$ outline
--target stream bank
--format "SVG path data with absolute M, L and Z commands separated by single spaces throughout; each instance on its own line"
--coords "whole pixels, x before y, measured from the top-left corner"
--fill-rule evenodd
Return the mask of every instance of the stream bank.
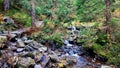
M 0 48 L 1 49 L 0 52 L 1 55 L 0 60 L 0 67 L 7 68 L 13 67 L 17 68 L 21 67 L 24 68 L 28 67 L 29 68 L 67 68 L 65 67 L 70 68 L 101 68 L 108 67 L 110 68 L 111 66 L 105 64 L 105 62 L 108 60 L 104 57 L 102 57 L 93 52 L 93 50 L 88 48 L 87 49 L 83 48 L 83 44 L 81 43 L 76 42 L 75 40 L 77 37 L 78 29 L 77 31 L 75 27 L 73 27 L 69 30 L 73 33 L 71 34 L 73 35 L 68 35 L 68 39 L 63 39 L 62 42 L 62 47 L 58 47 L 59 43 L 55 41 L 45 40 L 44 41 L 44 42 L 39 43 L 31 39 L 25 35 L 20 36 L 22 32 L 19 32 L 22 30 L 17 31 L 13 31 L 9 33 L 8 31 L 5 31 L 0 34 L 1 42 L 2 42 Z M 9 38 L 5 35 L 10 35 L 10 37 L 8 41 L 7 38 Z M 53 46 L 48 46 L 51 45 Z M 71 37 L 72 36 L 72 39 Z

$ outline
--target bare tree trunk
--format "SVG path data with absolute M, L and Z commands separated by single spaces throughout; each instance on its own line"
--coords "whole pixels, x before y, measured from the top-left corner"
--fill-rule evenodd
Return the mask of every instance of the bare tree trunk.
M 35 26 L 35 15 L 34 4 L 32 2 L 31 7 L 31 13 L 32 21 L 31 25 L 34 26 Z
M 111 19 L 110 7 L 111 3 L 110 0 L 105 0 L 106 8 L 106 12 L 105 17 L 106 15 L 106 19 L 105 23 L 107 27 L 106 28 L 106 33 L 107 35 L 110 34 L 110 28 L 109 23 Z
M 4 11 L 8 10 L 10 7 L 10 0 L 4 0 Z

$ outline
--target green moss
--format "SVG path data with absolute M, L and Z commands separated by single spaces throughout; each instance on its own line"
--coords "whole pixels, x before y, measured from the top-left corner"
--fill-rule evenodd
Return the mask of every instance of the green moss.
M 101 31 L 102 30 L 98 30 L 97 33 L 97 37 L 98 37 L 96 41 L 96 43 L 102 45 L 103 46 L 107 44 L 108 42 L 109 44 L 106 33 Z
M 63 43 L 62 44 L 61 34 L 53 34 L 49 36 L 45 36 L 44 39 L 47 40 L 52 40 L 56 42 L 61 46 Z
M 93 47 L 94 50 L 103 50 L 103 46 L 102 46 L 98 44 L 94 44 Z
M 6 14 L 5 12 L 5 16 L 7 16 L 11 17 L 16 21 L 17 21 L 25 27 L 27 27 L 31 25 L 31 17 L 28 13 L 19 11 L 15 9 L 11 8 L 13 9 L 10 9 Z

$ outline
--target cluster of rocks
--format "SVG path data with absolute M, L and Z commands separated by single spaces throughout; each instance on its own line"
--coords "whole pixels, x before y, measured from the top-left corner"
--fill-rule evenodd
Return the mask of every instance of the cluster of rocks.
M 36 42 L 36 41 L 29 39 L 27 36 L 23 35 L 25 36 L 20 36 L 22 32 L 14 31 L 12 32 L 10 32 L 10 39 L 8 43 L 1 43 L 5 45 L 0 47 L 1 49 L 1 56 L 2 54 L 1 61 L 1 65 L 0 67 L 6 67 L 4 66 L 10 67 L 9 65 L 19 67 L 26 67 L 33 66 L 35 68 L 45 68 L 49 67 L 47 68 L 53 67 L 57 68 L 58 67 L 62 67 L 60 68 L 67 66 L 67 67 L 71 67 L 71 66 L 75 68 L 77 67 L 77 68 L 86 66 L 87 62 L 87 60 L 86 59 L 81 57 L 79 54 L 82 54 L 81 48 L 79 46 L 75 46 L 72 44 L 71 44 L 66 40 L 65 39 L 63 43 L 66 44 L 62 46 L 62 48 L 54 50 L 50 49 L 52 48 L 47 48 L 47 47 L 41 44 Z M 3 42 L 8 39 L 7 38 L 6 34 L 7 36 L 8 34 L 4 32 L 2 32 L 5 33 L 0 35 L 1 40 L 3 40 Z M 3 60 L 7 60 L 5 61 L 3 63 Z
M 57 49 L 48 48 L 47 46 L 43 45 L 42 44 L 30 39 L 25 35 L 23 35 L 21 34 L 25 31 L 23 30 L 19 30 L 10 32 L 6 31 L 0 32 L 0 67 L 5 68 L 12 68 L 10 67 L 19 68 L 66 68 L 64 67 L 71 68 L 90 68 L 91 65 L 94 68 L 98 68 L 111 67 L 109 66 L 97 65 L 92 62 L 92 61 L 90 62 L 82 55 L 85 54 L 85 53 L 81 46 L 78 46 L 70 43 L 70 41 L 74 41 L 73 40 L 65 39 L 63 41 L 64 45 L 61 48 Z M 77 30 L 73 26 L 72 32 L 75 36 Z M 10 37 L 8 41 L 8 36 Z
M 7 68 L 5 67 L 9 68 L 11 66 L 27 67 L 29 67 L 31 65 L 35 65 L 32 67 L 37 68 L 44 68 L 44 67 L 48 61 L 49 59 L 49 55 L 48 57 L 47 53 L 44 53 L 47 51 L 47 47 L 46 47 L 41 44 L 36 42 L 36 41 L 28 39 L 29 38 L 25 36 L 21 37 L 20 37 L 18 33 L 20 32 L 10 32 L 10 38 L 8 41 L 8 33 L 2 32 L 0 35 L 0 50 L 1 48 L 0 53 L 1 57 L 0 58 L 0 67 Z

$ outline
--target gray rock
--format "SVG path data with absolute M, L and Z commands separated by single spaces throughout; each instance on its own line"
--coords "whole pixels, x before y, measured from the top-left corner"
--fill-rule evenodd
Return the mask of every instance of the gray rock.
M 35 41 L 31 42 L 35 45 L 43 46 L 43 45 Z
M 52 50 L 52 54 L 49 55 L 50 57 L 54 59 L 59 60 L 59 58 L 57 54 L 53 51 Z
M 17 48 L 17 51 L 20 52 L 24 50 L 24 48 Z
M 14 20 L 11 18 L 7 16 L 6 16 L 3 18 L 4 22 L 9 23 L 14 23 Z
M 35 68 L 44 68 L 39 64 L 35 64 L 34 67 Z
M 41 58 L 42 63 L 41 61 L 41 63 L 43 67 L 44 68 L 45 68 L 45 67 L 49 60 L 50 59 L 49 56 L 45 55 L 44 54 Z
M 23 41 L 27 40 L 29 39 L 25 36 L 20 39 Z
M 71 44 L 67 44 L 67 46 L 74 46 Z
M 74 56 L 66 56 L 66 61 L 73 61 L 75 64 L 77 62 L 77 58 Z
M 111 67 L 106 65 L 102 65 L 101 68 L 111 68 Z
M 24 47 L 25 46 L 24 42 L 20 39 L 17 39 L 18 47 Z
M 9 65 L 6 63 L 4 63 L 3 67 L 5 68 L 9 68 Z
M 36 22 L 35 23 L 36 28 L 37 27 L 41 27 L 44 26 L 43 21 L 38 21 Z
M 24 31 L 24 29 L 18 29 L 20 30 L 12 31 L 11 34 L 22 34 Z
M 32 43 L 33 40 L 25 40 L 24 43 Z
M 19 58 L 19 59 L 18 63 L 23 66 L 26 67 L 28 67 L 30 65 L 35 64 L 35 61 L 29 57 L 25 58 Z
M 42 47 L 38 49 L 40 52 L 44 52 L 47 51 L 47 47 Z
M 8 38 L 5 36 L 0 36 L 0 41 L 5 40 Z
M 35 51 L 34 53 L 33 51 L 33 56 L 34 54 L 36 61 L 35 59 L 36 62 L 41 60 L 41 57 L 44 55 L 40 53 Z

